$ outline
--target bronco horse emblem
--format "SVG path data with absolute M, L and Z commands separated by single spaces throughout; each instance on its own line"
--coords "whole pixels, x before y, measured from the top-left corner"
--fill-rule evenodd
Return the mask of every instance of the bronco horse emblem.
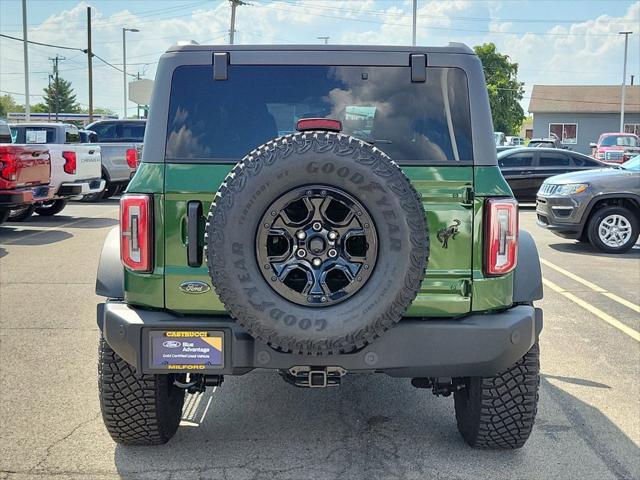
M 448 249 L 448 242 L 450 238 L 453 240 L 459 232 L 459 227 L 461 223 L 459 219 L 453 219 L 454 224 L 449 226 L 445 228 L 440 229 L 437 233 L 437 239 L 441 242 L 444 249 Z

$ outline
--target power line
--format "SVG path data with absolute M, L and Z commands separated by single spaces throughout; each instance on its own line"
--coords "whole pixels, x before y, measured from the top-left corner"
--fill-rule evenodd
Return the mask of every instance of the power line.
M 49 47 L 68 50 L 80 51 L 86 53 L 86 50 L 80 48 L 63 46 L 45 43 L 33 41 L 31 40 L 27 40 L 27 43 L 32 44 Z M 15 37 L 4 34 L 0 34 L 0 37 L 3 37 L 18 41 L 23 42 L 22 38 Z

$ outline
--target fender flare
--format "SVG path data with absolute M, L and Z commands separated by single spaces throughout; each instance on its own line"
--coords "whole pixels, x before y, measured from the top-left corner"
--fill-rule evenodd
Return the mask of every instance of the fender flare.
M 124 268 L 120 259 L 120 240 L 119 227 L 114 227 L 108 234 L 103 245 L 98 268 L 95 289 L 97 295 L 109 298 L 124 299 Z
M 526 303 L 543 299 L 543 288 L 540 262 L 537 248 L 534 240 L 531 234 L 524 230 L 519 230 L 519 242 L 517 258 L 517 265 L 514 271 L 513 280 L 513 303 Z

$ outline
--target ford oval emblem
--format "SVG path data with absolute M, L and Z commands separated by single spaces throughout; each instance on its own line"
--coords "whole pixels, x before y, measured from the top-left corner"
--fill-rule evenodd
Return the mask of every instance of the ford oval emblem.
M 182 344 L 181 342 L 173 340 L 164 341 L 162 345 L 167 348 L 177 348 L 181 346 Z
M 179 287 L 183 292 L 190 294 L 201 294 L 210 291 L 211 287 L 207 283 L 199 281 L 186 281 L 181 283 Z

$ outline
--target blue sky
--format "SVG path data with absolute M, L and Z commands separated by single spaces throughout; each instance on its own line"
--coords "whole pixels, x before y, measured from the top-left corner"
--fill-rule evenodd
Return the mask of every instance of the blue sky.
M 453 40 L 473 45 L 491 41 L 520 65 L 520 79 L 524 81 L 528 97 L 533 84 L 620 84 L 622 71 L 623 39 L 616 33 L 621 30 L 635 30 L 630 38 L 629 71 L 640 82 L 640 1 L 578 1 L 418 0 L 418 44 L 441 45 Z M 107 1 L 27 0 L 29 33 L 30 40 L 78 48 L 86 47 L 86 5 L 93 7 L 94 52 L 118 67 L 122 64 L 121 27 L 138 28 L 142 32 L 128 34 L 127 58 L 131 71 L 153 78 L 158 57 L 169 46 L 178 40 L 193 39 L 203 43 L 227 43 L 230 8 L 226 0 L 152 0 Z M 236 43 L 319 43 L 318 36 L 329 35 L 330 43 L 355 44 L 408 44 L 411 40 L 411 0 L 251 0 L 251 5 L 238 8 Z M 52 65 L 48 58 L 59 54 L 67 58 L 60 63 L 60 75 L 72 82 L 80 103 L 87 104 L 86 55 L 81 52 L 32 45 L 29 49 L 32 103 L 38 102 Z M 0 92 L 15 92 L 16 100 L 23 101 L 24 83 L 21 43 L 0 37 Z M 122 73 L 96 60 L 94 78 L 94 105 L 122 112 Z M 0 0 L 0 29 L 4 34 L 21 37 L 21 0 Z M 523 102 L 525 109 L 529 102 L 526 97 Z

